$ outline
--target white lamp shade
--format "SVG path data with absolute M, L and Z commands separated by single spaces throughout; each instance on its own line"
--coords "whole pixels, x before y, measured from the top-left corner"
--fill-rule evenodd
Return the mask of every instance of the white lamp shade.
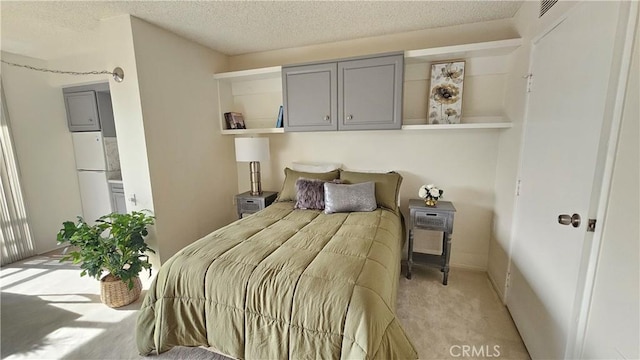
M 239 162 L 267 161 L 270 159 L 269 150 L 269 138 L 235 138 L 235 147 L 236 161 Z

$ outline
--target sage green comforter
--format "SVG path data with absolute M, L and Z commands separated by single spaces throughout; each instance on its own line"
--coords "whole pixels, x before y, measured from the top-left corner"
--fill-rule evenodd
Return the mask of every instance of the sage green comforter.
M 276 203 L 260 212 L 217 230 L 183 249 L 163 265 L 147 294 L 139 314 L 137 326 L 137 345 L 141 354 L 166 351 L 175 346 L 206 346 L 236 358 L 257 359 L 367 358 L 384 359 L 417 359 L 417 354 L 395 315 L 395 300 L 399 278 L 402 241 L 402 225 L 400 217 L 391 211 L 381 209 L 371 212 L 341 213 L 328 215 L 312 210 L 293 210 L 293 203 Z

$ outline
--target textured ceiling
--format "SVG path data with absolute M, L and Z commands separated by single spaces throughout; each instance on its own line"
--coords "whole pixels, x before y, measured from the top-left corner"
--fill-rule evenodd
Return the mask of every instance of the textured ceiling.
M 100 47 L 99 34 L 99 20 L 128 13 L 225 54 L 232 55 L 308 45 L 438 27 L 508 18 L 512 17 L 520 7 L 521 1 L 301 1 L 297 2 L 281 1 L 51 1 L 44 2 L 0 1 L 2 50 L 43 59 L 56 58 L 95 50 Z

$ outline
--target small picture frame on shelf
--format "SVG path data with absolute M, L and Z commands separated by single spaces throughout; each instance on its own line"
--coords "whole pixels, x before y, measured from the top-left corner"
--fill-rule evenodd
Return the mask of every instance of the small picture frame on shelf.
M 234 130 L 232 129 L 237 129 L 237 125 L 236 124 L 233 120 L 230 112 L 226 112 L 225 114 L 224 112 L 224 116 L 226 124 L 226 128 L 229 129 Z
M 463 86 L 465 70 L 465 61 L 447 61 L 449 62 L 435 63 L 431 65 L 431 79 L 428 96 L 428 112 L 427 116 L 429 124 L 459 124 L 461 119 L 462 111 L 462 104 Z
M 238 112 L 231 112 L 230 115 L 232 123 L 236 125 L 235 129 L 246 129 L 245 123 L 244 121 L 243 114 Z

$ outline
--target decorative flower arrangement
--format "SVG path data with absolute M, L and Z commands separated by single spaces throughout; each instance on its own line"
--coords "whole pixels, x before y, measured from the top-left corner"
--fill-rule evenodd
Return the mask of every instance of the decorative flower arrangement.
M 419 190 L 418 195 L 419 197 L 424 199 L 427 206 L 435 206 L 439 198 L 443 196 L 444 191 L 438 188 L 433 184 L 428 184 L 426 185 L 422 185 Z

